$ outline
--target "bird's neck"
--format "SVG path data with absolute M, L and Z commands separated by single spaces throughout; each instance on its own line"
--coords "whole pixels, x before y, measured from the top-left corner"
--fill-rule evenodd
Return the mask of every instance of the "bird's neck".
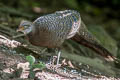
M 34 25 L 32 25 L 32 27 L 31 25 L 27 31 L 26 29 L 25 35 L 29 38 L 33 38 L 35 32 L 34 27 Z
M 29 28 L 24 31 L 25 36 L 26 35 L 31 33 L 32 31 L 33 26 L 30 26 Z

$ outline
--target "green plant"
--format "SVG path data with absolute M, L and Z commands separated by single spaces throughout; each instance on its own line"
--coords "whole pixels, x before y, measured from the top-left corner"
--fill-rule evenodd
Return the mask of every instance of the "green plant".
M 26 60 L 28 61 L 30 65 L 29 64 L 30 71 L 29 76 L 30 78 L 34 78 L 35 77 L 35 73 L 34 69 L 37 68 L 39 68 L 41 70 L 45 68 L 45 64 L 44 63 L 39 61 L 39 63 L 35 63 L 35 61 L 36 61 L 34 56 L 30 55 L 28 56 L 26 56 Z

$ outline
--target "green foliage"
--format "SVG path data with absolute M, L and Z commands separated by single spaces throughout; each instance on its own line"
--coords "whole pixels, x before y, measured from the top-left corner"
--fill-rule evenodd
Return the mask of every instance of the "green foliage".
M 45 68 L 45 64 L 41 62 L 37 63 L 35 63 L 35 57 L 31 55 L 27 56 L 26 55 L 26 60 L 30 63 L 29 68 L 30 66 L 30 72 L 29 77 L 33 79 L 35 76 L 35 71 L 32 71 L 36 68 L 39 68 L 41 70 Z
M 31 64 L 29 65 L 33 65 L 35 62 L 35 58 L 32 56 L 30 55 L 26 57 L 26 60 Z
M 45 68 L 45 64 L 41 62 L 38 63 L 40 64 L 35 64 L 31 67 L 36 68 L 44 69 Z
M 78 4 L 76 0 L 65 0 L 65 2 L 69 7 L 74 8 L 78 8 Z

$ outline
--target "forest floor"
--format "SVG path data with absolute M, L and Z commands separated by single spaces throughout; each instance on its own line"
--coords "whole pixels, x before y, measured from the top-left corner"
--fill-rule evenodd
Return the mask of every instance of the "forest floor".
M 77 73 L 79 72 L 75 71 L 75 68 L 71 69 L 68 71 L 64 69 L 63 68 L 62 66 L 59 68 L 55 70 L 53 70 L 53 69 L 48 66 L 50 65 L 46 65 L 46 68 L 42 70 L 38 70 L 35 75 L 34 79 L 30 79 L 28 75 L 29 75 L 29 63 L 26 61 L 25 56 L 18 54 L 16 54 L 16 51 L 12 48 L 15 47 L 16 47 L 21 44 L 20 43 L 16 41 L 12 41 L 3 36 L 0 35 L 0 80 L 89 80 L 87 79 L 92 80 L 120 80 L 117 78 L 111 77 L 107 77 L 103 75 L 92 73 L 93 68 L 88 66 L 91 71 L 92 72 L 87 72 L 87 70 L 85 70 L 85 66 L 81 65 L 82 69 L 81 72 Z

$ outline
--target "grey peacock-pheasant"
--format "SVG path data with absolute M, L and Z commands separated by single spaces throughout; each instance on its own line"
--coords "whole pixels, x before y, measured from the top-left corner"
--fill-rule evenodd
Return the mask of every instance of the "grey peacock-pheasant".
M 36 46 L 38 46 L 50 48 L 59 48 L 65 40 L 70 39 L 71 39 L 77 42 L 82 45 L 87 47 L 93 50 L 97 53 L 102 56 L 107 60 L 112 61 L 116 60 L 116 58 L 107 50 L 99 44 L 93 35 L 89 32 L 84 24 L 81 20 L 80 13 L 74 10 L 66 10 L 64 11 L 58 11 L 54 13 L 43 16 L 40 17 L 36 19 L 33 23 L 28 21 L 23 21 L 21 22 L 19 27 L 18 30 L 19 31 L 23 32 L 27 37 L 30 43 Z

